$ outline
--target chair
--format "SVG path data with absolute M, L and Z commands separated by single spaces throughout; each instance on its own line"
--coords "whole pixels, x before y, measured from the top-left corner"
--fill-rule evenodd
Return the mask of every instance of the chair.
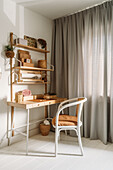
M 81 118 L 81 114 L 83 105 L 83 103 L 87 101 L 87 98 L 83 97 L 79 97 L 81 98 L 75 98 L 67 100 L 61 103 L 58 108 L 56 115 L 57 116 L 52 119 L 52 124 L 55 129 L 55 156 L 57 156 L 58 146 L 58 138 L 60 134 L 60 131 L 65 130 L 65 131 L 68 130 L 74 130 L 76 133 L 78 137 L 79 147 L 80 147 L 81 155 L 83 155 L 83 149 L 81 139 L 80 127 L 82 126 Z M 76 116 L 65 115 L 64 113 L 64 109 L 71 107 L 73 106 L 76 106 Z M 62 115 L 60 115 L 61 113 L 62 111 Z

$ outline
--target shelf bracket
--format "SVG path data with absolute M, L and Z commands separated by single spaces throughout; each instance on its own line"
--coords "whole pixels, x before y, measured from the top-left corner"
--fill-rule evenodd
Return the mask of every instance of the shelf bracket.
M 15 57 L 13 58 L 20 63 L 20 66 L 22 66 L 22 62 L 18 59 Z

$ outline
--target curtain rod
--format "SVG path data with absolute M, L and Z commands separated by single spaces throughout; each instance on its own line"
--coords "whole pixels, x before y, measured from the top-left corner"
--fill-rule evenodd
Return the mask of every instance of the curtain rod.
M 88 9 L 90 9 L 97 6 L 104 4 L 106 2 L 113 2 L 113 0 L 107 0 L 105 1 L 104 1 L 100 3 L 87 7 L 77 11 L 73 13 L 68 14 L 58 18 L 55 18 L 54 20 L 65 17 L 70 16 L 77 13 L 84 11 Z

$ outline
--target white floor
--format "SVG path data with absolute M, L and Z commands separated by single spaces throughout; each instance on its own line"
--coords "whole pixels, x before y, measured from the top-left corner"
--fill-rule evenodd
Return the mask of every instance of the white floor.
M 0 149 L 0 170 L 113 170 L 113 144 L 110 144 L 104 145 L 101 141 L 97 140 L 91 140 L 84 138 L 82 138 L 84 150 L 84 156 L 80 156 L 76 155 L 77 156 L 62 155 L 58 155 L 58 158 L 54 157 L 54 133 L 51 132 L 48 136 L 45 137 L 40 135 L 41 134 L 34 136 L 33 137 L 29 139 L 29 155 L 27 156 L 25 155 L 26 145 L 26 141 L 24 140 L 20 142 L 14 144 L 8 147 L 3 147 L 5 148 Z M 59 152 L 62 153 L 69 153 L 78 154 L 80 153 L 78 145 L 77 138 L 68 136 L 65 136 L 64 133 L 61 133 L 61 139 L 59 143 Z

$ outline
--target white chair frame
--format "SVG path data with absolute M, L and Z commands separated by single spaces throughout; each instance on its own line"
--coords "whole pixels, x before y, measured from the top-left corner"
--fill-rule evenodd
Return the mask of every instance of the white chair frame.
M 58 150 L 58 139 L 60 132 L 60 131 L 65 130 L 65 131 L 68 130 L 74 130 L 76 133 L 78 137 L 79 147 L 80 147 L 81 155 L 83 155 L 83 149 L 82 145 L 81 136 L 80 128 L 82 125 L 81 118 L 82 106 L 83 108 L 83 103 L 87 101 L 87 98 L 83 97 L 78 97 L 80 98 L 75 98 L 67 100 L 61 103 L 58 108 L 56 115 L 56 126 L 52 126 L 55 128 L 55 156 L 57 156 Z M 62 111 L 63 114 L 63 110 L 70 107 L 78 105 L 79 103 L 79 106 L 77 118 L 77 125 L 73 126 L 58 126 L 58 122 L 59 116 Z M 79 99 L 81 98 L 81 99 L 79 102 L 78 99 Z M 67 103 L 69 104 L 66 104 Z

